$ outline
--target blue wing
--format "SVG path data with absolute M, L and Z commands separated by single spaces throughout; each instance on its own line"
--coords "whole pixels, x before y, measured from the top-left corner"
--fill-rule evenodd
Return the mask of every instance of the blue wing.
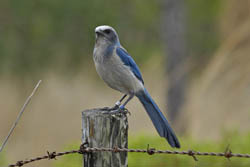
M 142 76 L 138 67 L 135 62 L 132 58 L 125 50 L 120 47 L 118 47 L 117 46 L 116 51 L 117 54 L 126 66 L 129 66 L 134 75 L 144 84 L 144 82 Z

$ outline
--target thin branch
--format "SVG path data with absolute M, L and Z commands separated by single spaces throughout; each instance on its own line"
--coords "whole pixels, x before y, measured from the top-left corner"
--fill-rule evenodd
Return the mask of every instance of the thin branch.
M 8 140 L 10 136 L 14 130 L 18 123 L 22 115 L 30 101 L 33 95 L 34 95 L 38 88 L 41 82 L 41 80 L 39 80 L 35 87 L 30 95 L 26 100 L 20 111 L 18 116 L 16 120 L 12 126 L 9 132 L 2 145 L 0 149 L 0 151 L 1 153 Z

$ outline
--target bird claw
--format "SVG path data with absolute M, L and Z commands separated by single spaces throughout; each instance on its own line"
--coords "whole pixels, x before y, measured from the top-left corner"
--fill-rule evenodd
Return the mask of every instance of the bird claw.
M 126 108 L 121 106 L 122 107 L 119 107 L 116 109 L 110 111 L 110 114 L 127 114 L 131 115 L 131 114 Z
M 114 105 L 116 106 L 109 108 L 111 107 L 105 107 L 100 110 L 106 111 L 105 114 L 127 114 L 131 115 L 131 114 L 123 105 L 119 107 L 118 105 Z

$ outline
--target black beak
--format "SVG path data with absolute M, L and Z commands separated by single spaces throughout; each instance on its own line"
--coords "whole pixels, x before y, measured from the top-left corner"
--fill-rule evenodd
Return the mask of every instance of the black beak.
M 99 31 L 94 32 L 99 36 L 102 35 L 103 36 L 104 35 L 103 32 Z

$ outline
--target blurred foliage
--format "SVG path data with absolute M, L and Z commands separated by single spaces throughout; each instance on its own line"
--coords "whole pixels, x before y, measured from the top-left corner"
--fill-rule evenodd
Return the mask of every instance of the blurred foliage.
M 0 1 L 0 8 L 0 73 L 5 73 L 21 75 L 26 74 L 35 74 L 38 72 L 43 72 L 52 71 L 72 74 L 84 68 L 84 65 L 88 65 L 92 58 L 92 52 L 95 38 L 94 29 L 97 25 L 107 24 L 113 26 L 118 30 L 122 43 L 135 58 L 139 64 L 155 53 L 160 53 L 157 55 L 162 55 L 161 43 L 160 26 L 161 5 L 160 1 L 151 1 L 129 0 L 125 2 L 114 0 L 107 1 L 93 0 L 74 0 L 70 1 L 64 0 L 35 0 L 37 1 L 27 0 L 22 1 L 16 0 L 10 1 Z M 192 48 L 193 53 L 204 57 L 207 48 L 213 50 L 217 43 L 214 28 L 214 20 L 217 14 L 219 0 L 205 1 L 188 0 L 188 6 L 189 20 L 190 26 L 189 31 Z
M 2 152 L 0 154 L 0 166 L 7 166 L 7 162 L 6 159 L 5 154 L 6 153 Z
M 192 157 L 181 155 L 171 155 L 155 154 L 151 156 L 147 154 L 137 153 L 128 153 L 128 162 L 130 167 L 136 167 L 141 166 L 148 167 L 165 166 L 186 167 L 190 166 L 215 167 L 219 166 L 222 167 L 246 167 L 250 165 L 250 160 L 242 158 L 232 158 L 229 160 L 223 157 L 197 156 L 198 161 L 194 161 Z M 236 132 L 231 132 L 229 133 L 224 133 L 222 139 L 218 141 L 197 141 L 189 137 L 181 138 L 182 147 L 181 150 L 187 150 L 192 149 L 197 151 L 206 152 L 224 152 L 228 145 L 231 150 L 235 153 L 249 153 L 250 141 L 250 133 L 246 135 L 240 135 Z M 157 136 L 153 136 L 141 134 L 136 136 L 129 137 L 129 148 L 146 149 L 148 144 L 152 147 L 158 149 L 167 149 L 171 150 L 165 140 Z M 75 167 L 82 166 L 82 155 L 69 155 L 61 158 L 57 161 L 55 161 L 53 166 L 58 167 Z M 64 150 L 79 149 L 79 143 L 74 145 L 71 145 Z
M 208 1 L 200 0 L 202 1 L 192 0 L 188 0 L 187 6 L 188 12 L 188 28 L 187 32 L 188 32 L 187 36 L 189 41 L 188 43 L 189 53 L 190 55 L 195 57 L 196 64 L 198 67 L 202 67 L 207 61 L 211 54 L 218 46 L 219 41 L 218 36 L 218 17 L 220 14 L 221 5 L 222 1 L 220 0 L 214 0 Z
M 78 154 L 68 154 L 70 155 L 66 155 L 62 157 L 60 157 L 60 160 L 56 161 L 54 161 L 52 166 L 59 167 L 78 167 L 82 166 L 83 161 L 81 160 L 83 159 L 82 155 Z M 75 150 L 79 149 L 79 147 L 80 143 L 75 143 L 77 144 L 72 144 L 67 146 L 64 150 L 67 151 L 71 150 Z M 58 158 L 59 160 L 59 157 Z

